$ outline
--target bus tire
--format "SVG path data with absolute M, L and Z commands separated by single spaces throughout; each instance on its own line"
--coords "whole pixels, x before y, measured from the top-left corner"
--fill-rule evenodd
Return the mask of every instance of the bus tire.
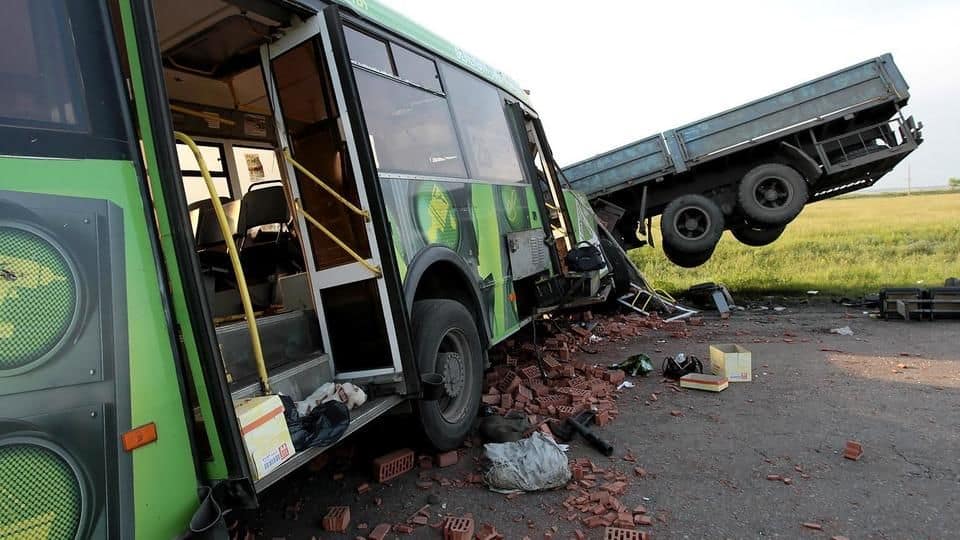
M 459 447 L 468 434 L 477 415 L 481 399 L 484 361 L 484 349 L 473 317 L 467 307 L 457 301 L 442 299 L 426 299 L 415 302 L 412 309 L 411 324 L 414 349 L 420 374 L 438 373 L 444 376 L 444 390 L 440 399 L 431 401 L 419 400 L 415 408 L 417 419 L 424 436 L 436 450 L 445 451 Z
M 714 252 L 714 248 L 699 252 L 691 253 L 679 252 L 675 250 L 668 244 L 664 243 L 662 247 L 667 258 L 675 265 L 685 268 L 694 268 L 705 264 L 712 256 Z
M 777 163 L 768 163 L 756 167 L 747 172 L 739 183 L 737 195 L 739 207 L 748 220 L 760 226 L 782 226 L 787 224 L 797 216 L 806 204 L 809 195 L 807 183 L 801 174 L 791 167 Z
M 768 245 L 779 239 L 785 230 L 786 225 L 777 227 L 759 228 L 746 225 L 731 230 L 732 235 L 739 241 L 747 246 L 760 247 Z
M 661 228 L 662 240 L 665 247 L 669 244 L 672 251 L 679 253 L 700 253 L 713 250 L 724 230 L 724 216 L 718 205 L 710 199 L 702 195 L 694 194 L 687 194 L 679 197 L 670 202 L 665 208 L 661 217 Z

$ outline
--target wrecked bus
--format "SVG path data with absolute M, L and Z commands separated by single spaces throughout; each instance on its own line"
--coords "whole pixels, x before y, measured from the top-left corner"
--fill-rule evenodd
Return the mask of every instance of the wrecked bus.
M 0 536 L 14 538 L 171 538 L 190 528 L 195 537 L 222 531 L 221 509 L 257 506 L 258 493 L 373 420 L 407 403 L 427 441 L 439 450 L 459 446 L 477 413 L 488 348 L 516 332 L 536 315 L 569 304 L 604 300 L 611 288 L 607 264 L 578 268 L 564 255 L 599 245 L 597 220 L 585 198 L 563 188 L 540 122 L 525 92 L 505 75 L 373 0 L 87 0 L 9 0 L 0 23 L 0 45 L 7 52 L 0 62 L 0 485 Z M 323 399 L 346 408 L 324 417 L 335 430 L 292 435 L 287 417 L 323 409 Z
M 571 187 L 588 195 L 602 221 L 628 249 L 652 243 L 651 218 L 660 215 L 661 246 L 667 257 L 678 266 L 695 267 L 709 260 L 724 230 L 730 230 L 736 239 L 749 246 L 762 246 L 774 242 L 807 204 L 870 187 L 922 144 L 922 124 L 902 114 L 910 96 L 907 84 L 892 56 L 888 53 L 735 108 L 632 143 L 565 167 L 563 172 Z

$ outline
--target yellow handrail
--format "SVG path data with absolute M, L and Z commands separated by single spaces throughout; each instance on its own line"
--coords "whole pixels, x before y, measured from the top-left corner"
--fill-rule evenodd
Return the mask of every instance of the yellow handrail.
M 264 394 L 268 395 L 272 393 L 270 388 L 269 377 L 263 355 L 259 333 L 249 292 L 235 242 L 228 221 L 211 176 L 198 147 L 190 137 L 180 132 L 174 132 L 175 139 L 189 147 L 198 162 L 202 176 L 206 184 L 222 235 L 226 242 L 231 263 L 235 276 L 250 334 L 250 339 L 260 383 Z
M 357 207 L 300 164 L 293 158 L 288 148 L 283 148 L 283 157 L 289 162 L 298 170 L 313 181 L 320 187 L 326 191 L 337 200 L 349 208 L 353 212 L 363 217 L 365 221 L 370 221 L 370 216 L 369 212 Z
M 369 270 L 378 278 L 382 277 L 382 271 L 380 267 L 372 264 L 366 260 L 347 245 L 333 233 L 330 231 L 301 207 L 299 199 L 294 202 L 297 211 L 312 225 L 318 229 L 331 240 L 345 251 L 360 264 L 364 266 Z

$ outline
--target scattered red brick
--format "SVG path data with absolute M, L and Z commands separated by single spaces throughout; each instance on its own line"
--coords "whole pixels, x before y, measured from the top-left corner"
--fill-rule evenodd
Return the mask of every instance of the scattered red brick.
M 683 412 L 680 410 L 674 410 L 670 411 L 671 416 L 678 417 L 679 417 L 683 416 Z
M 324 530 L 332 532 L 338 532 L 342 533 L 346 531 L 350 521 L 350 508 L 346 506 L 333 506 L 328 508 L 327 514 L 322 518 L 322 525 Z
M 635 524 L 643 526 L 650 526 L 653 524 L 653 520 L 649 517 L 641 514 L 636 514 L 638 515 L 634 515 L 633 520 Z
M 504 538 L 492 525 L 488 524 L 482 524 L 480 531 L 477 532 L 476 537 L 477 540 L 499 540 Z
M 393 528 L 394 531 L 401 534 L 410 534 L 415 530 L 412 526 L 405 524 L 396 524 Z
M 817 530 L 819 531 L 823 529 L 823 527 L 820 523 L 812 522 L 806 522 L 802 523 L 803 528 L 807 528 L 813 530 Z
M 650 537 L 647 533 L 640 531 L 622 528 L 610 527 L 609 526 L 605 529 L 604 540 L 646 540 Z
M 775 474 L 770 474 L 765 478 L 770 481 L 781 481 L 782 479 L 783 478 L 779 475 Z
M 857 461 L 862 457 L 863 453 L 863 449 L 861 443 L 852 440 L 848 440 L 845 445 L 843 453 L 843 457 L 847 459 Z
M 634 470 L 635 475 L 641 478 L 645 478 L 647 476 L 647 472 L 645 468 L 641 467 L 636 467 Z
M 388 524 L 379 524 L 373 529 L 367 537 L 368 540 L 384 540 L 391 530 L 391 526 Z
M 452 450 L 441 454 L 436 455 L 436 462 L 437 466 L 442 468 L 454 465 L 459 461 L 459 455 L 456 450 Z
M 472 518 L 462 517 L 456 518 L 448 518 L 445 523 L 443 529 L 444 540 L 472 540 L 474 532 L 474 522 Z
M 361 483 L 356 489 L 358 495 L 362 495 L 370 491 L 370 485 L 367 483 Z

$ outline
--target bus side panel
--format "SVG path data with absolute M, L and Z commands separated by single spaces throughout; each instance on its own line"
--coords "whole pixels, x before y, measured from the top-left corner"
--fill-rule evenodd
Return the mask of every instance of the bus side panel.
M 471 277 L 478 284 L 491 335 L 490 342 L 497 342 L 514 333 L 520 326 L 505 237 L 510 232 L 542 227 L 531 187 L 523 184 L 501 185 L 482 183 L 383 178 L 381 183 L 400 271 L 406 287 L 407 269 L 420 253 L 432 246 L 442 246 L 457 252 L 475 273 Z
M 77 475 L 73 487 L 55 490 L 14 516 L 0 515 L 0 532 L 15 530 L 47 537 L 72 526 L 64 521 L 77 517 L 77 537 L 170 538 L 180 534 L 197 504 L 197 480 L 163 295 L 141 182 L 135 165 L 130 161 L 5 158 L 0 159 L 0 201 L 4 223 L 0 227 L 0 263 L 5 271 L 0 290 L 0 341 L 5 354 L 21 350 L 17 343 L 34 343 L 32 337 L 43 334 L 41 327 L 31 326 L 30 340 L 18 341 L 24 336 L 16 324 L 26 315 L 17 302 L 42 300 L 47 321 L 66 336 L 46 358 L 13 377 L 4 377 L 0 392 L 5 424 L 16 423 L 20 431 L 45 440 L 70 468 L 55 468 L 47 458 L 44 477 L 70 469 Z M 157 441 L 128 453 L 123 450 L 120 435 L 132 428 L 152 423 L 157 427 Z M 49 316 L 67 291 L 76 312 L 70 323 L 60 327 Z M 13 463 L 5 459 L 0 468 L 0 478 L 18 480 L 20 474 L 40 474 L 3 469 Z M 17 448 L 0 440 L 0 453 L 8 459 Z

